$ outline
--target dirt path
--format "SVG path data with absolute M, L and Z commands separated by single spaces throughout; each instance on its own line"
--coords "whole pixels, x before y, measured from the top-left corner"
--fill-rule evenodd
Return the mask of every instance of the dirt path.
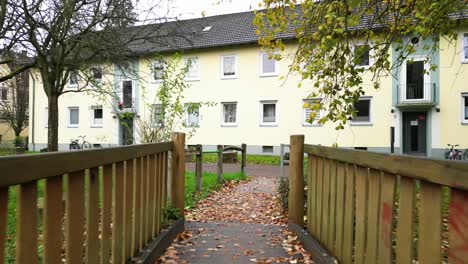
M 281 176 L 280 171 L 280 166 L 274 165 L 267 165 L 251 164 L 246 165 L 246 174 L 250 176 L 259 177 L 271 177 L 278 178 Z M 240 172 L 240 164 L 223 164 L 223 172 L 229 173 L 236 172 Z M 217 169 L 217 163 L 203 163 L 203 171 L 216 173 Z M 195 163 L 186 163 L 186 171 L 195 171 Z M 289 168 L 288 166 L 285 166 L 285 177 L 288 177 Z
M 179 236 L 160 260 L 160 263 L 305 263 L 312 263 L 310 256 L 306 253 L 292 234 L 286 231 L 286 225 L 287 221 L 275 197 L 274 190 L 278 177 L 254 177 L 251 181 L 245 182 L 237 186 L 228 186 L 202 201 L 186 215 L 186 231 Z

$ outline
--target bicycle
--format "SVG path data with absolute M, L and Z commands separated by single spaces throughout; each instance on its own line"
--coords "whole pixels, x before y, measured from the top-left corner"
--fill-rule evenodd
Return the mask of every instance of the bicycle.
M 455 160 L 461 160 L 463 155 L 463 159 L 464 159 L 468 158 L 468 154 L 465 150 L 465 153 L 461 153 L 463 152 L 454 148 L 460 146 L 457 144 L 448 144 L 446 145 L 450 148 L 446 151 L 445 156 L 446 159 Z
M 70 144 L 69 147 L 70 150 L 88 149 L 89 149 L 93 147 L 91 143 L 85 140 L 85 137 L 87 136 L 77 136 L 82 139 L 82 143 L 80 145 L 79 143 L 79 139 L 72 139 Z

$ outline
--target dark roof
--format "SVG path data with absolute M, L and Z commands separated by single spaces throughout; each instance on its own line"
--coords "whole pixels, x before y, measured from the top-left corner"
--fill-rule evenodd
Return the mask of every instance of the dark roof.
M 257 43 L 259 38 L 256 32 L 256 28 L 253 24 L 255 13 L 252 11 L 247 12 L 228 14 L 194 19 L 184 20 L 141 26 L 134 27 L 126 29 L 130 34 L 144 36 L 131 42 L 130 49 L 132 52 L 139 55 L 149 53 L 209 48 L 245 44 Z M 295 38 L 295 33 L 293 28 L 278 36 L 284 39 L 290 39 Z M 208 30 L 204 31 L 206 27 L 212 27 Z
M 138 26 L 120 29 L 123 37 L 128 38 L 130 35 L 134 40 L 126 43 L 131 43 L 129 46 L 131 54 L 139 55 L 150 54 L 158 52 L 169 52 L 186 50 L 210 48 L 237 45 L 257 43 L 259 38 L 256 32 L 256 27 L 252 24 L 256 13 L 253 11 L 245 12 L 206 17 L 201 18 L 168 22 L 148 25 Z M 349 29 L 352 30 L 358 30 L 371 27 L 375 30 L 382 29 L 382 25 L 375 23 L 371 16 L 361 18 L 361 24 Z M 282 39 L 292 39 L 296 38 L 294 27 L 290 25 L 286 33 L 277 36 Z M 468 18 L 468 10 L 461 10 L 460 12 L 450 15 L 451 18 L 458 20 L 464 20 Z M 302 13 L 301 7 L 297 6 L 294 11 L 300 16 Z M 209 30 L 203 31 L 207 27 L 211 27 Z

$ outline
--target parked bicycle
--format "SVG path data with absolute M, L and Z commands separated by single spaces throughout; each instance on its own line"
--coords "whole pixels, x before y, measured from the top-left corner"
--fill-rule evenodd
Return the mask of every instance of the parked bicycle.
M 82 143 L 80 145 L 79 140 L 80 139 L 72 139 L 70 144 L 69 147 L 70 150 L 88 149 L 92 148 L 92 144 L 84 139 L 87 136 L 77 136 L 82 139 Z
M 464 151 L 462 151 L 458 149 L 455 148 L 459 146 L 458 144 L 447 144 L 449 148 L 446 152 L 445 154 L 445 158 L 447 159 L 454 160 L 468 160 L 468 149 L 467 149 Z

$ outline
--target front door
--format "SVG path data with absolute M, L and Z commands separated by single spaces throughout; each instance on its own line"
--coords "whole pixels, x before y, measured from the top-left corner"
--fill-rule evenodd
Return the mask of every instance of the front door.
M 411 155 L 426 155 L 427 137 L 427 112 L 403 112 L 403 153 Z
M 122 145 L 132 145 L 133 143 L 133 118 L 129 118 L 127 119 L 121 120 L 121 129 L 122 141 Z

